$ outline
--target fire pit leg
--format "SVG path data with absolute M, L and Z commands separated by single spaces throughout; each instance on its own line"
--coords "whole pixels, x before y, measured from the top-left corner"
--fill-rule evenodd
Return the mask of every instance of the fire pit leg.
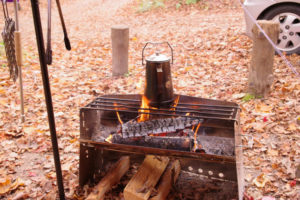
M 80 155 L 79 172 L 80 170 L 79 177 L 79 183 L 82 188 L 93 176 L 95 171 L 95 165 L 96 149 L 93 147 L 88 146 L 85 144 L 80 144 Z

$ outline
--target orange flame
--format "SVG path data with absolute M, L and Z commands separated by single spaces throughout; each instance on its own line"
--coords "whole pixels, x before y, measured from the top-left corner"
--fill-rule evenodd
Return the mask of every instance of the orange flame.
M 143 122 L 144 121 L 149 120 L 150 116 L 149 112 L 150 113 L 149 107 L 150 108 L 149 104 L 149 100 L 146 98 L 147 97 L 143 95 L 142 98 L 141 109 L 138 110 L 138 112 L 143 112 L 140 116 L 137 121 L 139 122 Z
M 194 144 L 193 149 L 194 153 L 198 148 L 197 135 L 197 133 L 198 131 L 201 125 L 201 124 L 200 122 L 197 126 L 197 127 L 194 133 Z
M 112 142 L 113 137 L 111 133 L 105 140 L 106 142 L 111 143 L 112 143 Z
M 176 111 L 175 110 L 179 102 L 180 96 L 177 96 L 177 97 L 174 102 L 173 104 L 173 108 L 169 109 L 172 111 Z
M 116 111 L 116 113 L 118 120 L 120 123 L 121 124 L 123 124 L 123 121 L 122 121 L 118 111 Z M 117 110 L 117 104 L 115 103 L 114 102 L 115 110 Z

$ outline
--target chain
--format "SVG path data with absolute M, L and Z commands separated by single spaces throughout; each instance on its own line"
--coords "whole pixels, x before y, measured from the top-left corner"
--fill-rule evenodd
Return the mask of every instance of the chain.
M 4 42 L 6 57 L 7 57 L 9 72 L 10 72 L 10 76 L 15 82 L 18 76 L 18 67 L 16 62 L 15 49 L 14 37 L 15 27 L 15 22 L 10 18 L 9 17 L 8 11 L 7 4 L 6 0 L 2 0 L 3 12 L 4 10 L 5 25 L 2 34 L 3 42 Z
M 8 11 L 7 4 L 6 0 L 2 0 L 1 2 L 2 2 L 4 17 L 4 19 L 7 21 L 9 19 L 9 15 Z

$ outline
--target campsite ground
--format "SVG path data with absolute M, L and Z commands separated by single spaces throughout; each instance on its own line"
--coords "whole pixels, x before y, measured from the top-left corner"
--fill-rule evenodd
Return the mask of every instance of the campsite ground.
M 299 199 L 299 178 L 296 182 L 296 169 L 300 162 L 300 126 L 296 119 L 300 117 L 300 88 L 299 79 L 276 54 L 274 66 L 274 80 L 270 94 L 266 98 L 256 99 L 246 98 L 248 74 L 251 56 L 252 41 L 244 33 L 244 23 L 243 12 L 239 4 L 231 1 L 203 1 L 195 5 L 183 5 L 176 10 L 175 0 L 167 2 L 165 8 L 152 9 L 146 12 L 137 12 L 137 1 L 123 0 L 115 1 L 103 0 L 99 1 L 89 0 L 62 0 L 62 7 L 72 47 L 71 52 L 64 49 L 62 31 L 56 7 L 53 1 L 53 18 L 52 31 L 53 63 L 49 68 L 49 72 L 65 187 L 67 198 L 83 198 L 85 194 L 77 195 L 79 152 L 79 108 L 87 104 L 97 96 L 105 94 L 141 93 L 144 85 L 144 68 L 141 64 L 141 50 L 146 41 L 168 41 L 174 48 L 175 65 L 171 66 L 175 93 L 236 102 L 241 106 L 241 123 L 243 138 L 246 193 L 256 199 L 271 195 L 277 199 Z M 18 84 L 13 82 L 9 77 L 3 45 L 0 45 L 0 190 L 9 187 L 7 180 L 19 180 L 14 185 L 19 186 L 0 196 L 6 199 L 55 199 L 56 195 L 55 174 L 47 116 L 31 11 L 29 1 L 21 1 L 22 9 L 19 13 L 23 48 L 23 74 L 26 120 L 23 125 L 20 121 L 20 104 Z M 129 73 L 122 77 L 111 77 L 111 52 L 110 27 L 116 24 L 127 24 L 130 28 Z M 300 71 L 299 55 L 290 55 L 287 59 Z M 44 32 L 46 33 L 46 4 L 42 1 L 41 8 Z M 0 27 L 4 27 L 1 19 Z

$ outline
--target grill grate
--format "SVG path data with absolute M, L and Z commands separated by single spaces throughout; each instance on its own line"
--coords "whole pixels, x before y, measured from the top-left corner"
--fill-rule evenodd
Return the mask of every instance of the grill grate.
M 236 114 L 239 107 L 237 106 L 216 105 L 212 105 L 195 103 L 183 103 L 179 102 L 176 106 L 172 105 L 167 109 L 165 108 L 154 109 L 152 108 L 140 108 L 141 103 L 141 99 L 137 100 L 138 99 L 127 99 L 104 97 L 99 97 L 85 107 L 88 108 L 100 110 L 105 111 L 116 111 L 122 113 L 128 113 L 145 114 L 165 116 L 174 117 L 186 117 L 189 112 L 188 118 L 207 119 L 214 119 L 221 120 L 236 121 Z M 149 113 L 144 111 L 151 111 Z

